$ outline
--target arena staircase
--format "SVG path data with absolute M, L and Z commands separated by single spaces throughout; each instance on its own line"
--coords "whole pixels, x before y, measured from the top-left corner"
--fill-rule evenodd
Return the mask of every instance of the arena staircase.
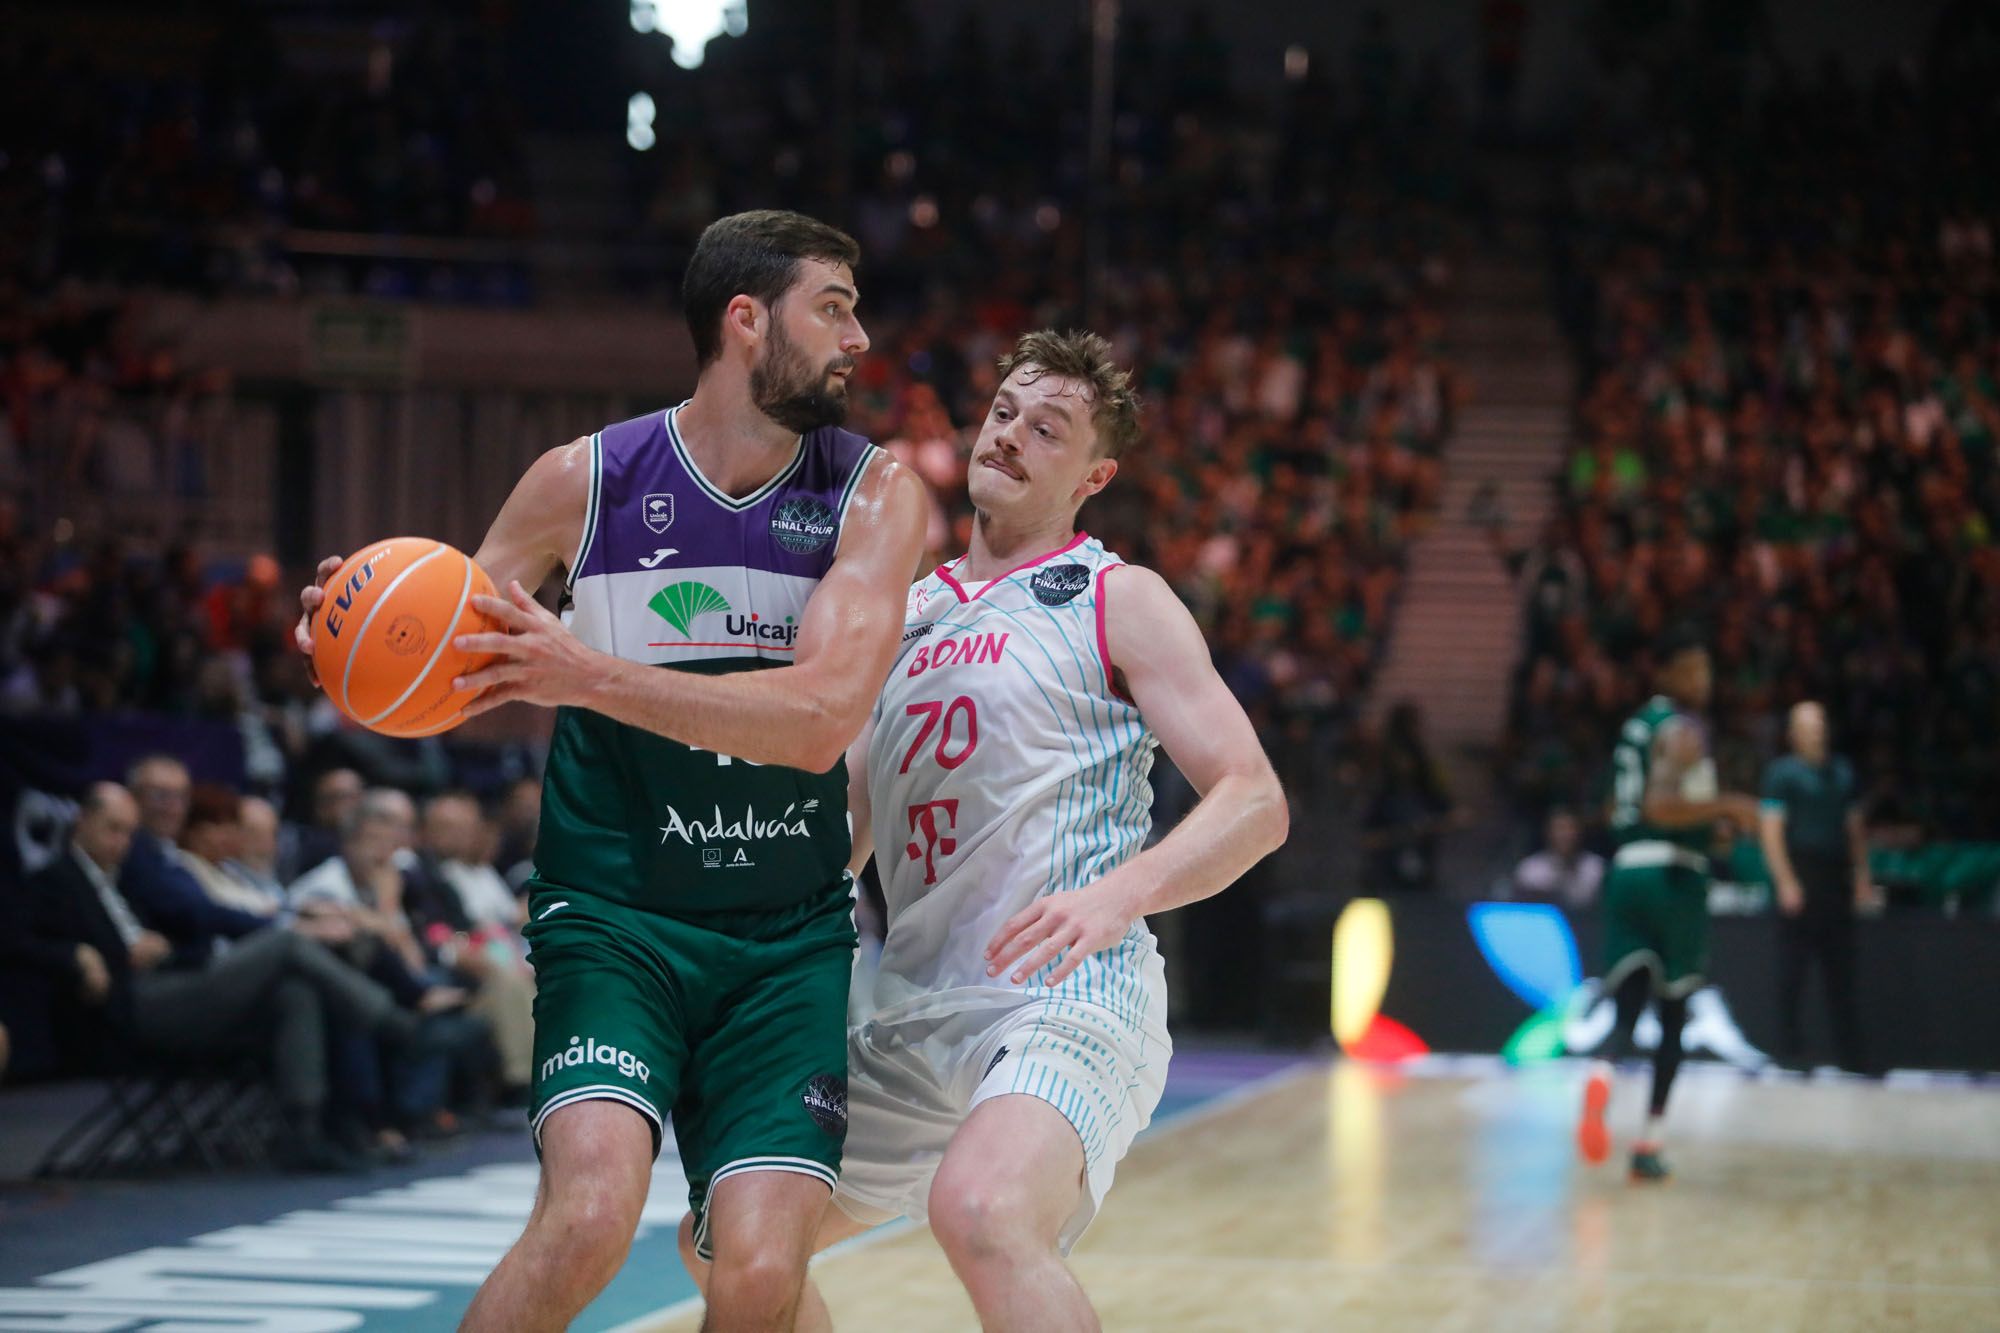
M 1469 385 L 1468 402 L 1445 449 L 1445 493 L 1435 522 L 1415 544 L 1384 663 L 1371 693 L 1369 712 L 1380 719 L 1399 701 L 1412 700 L 1422 709 L 1433 754 L 1445 765 L 1462 812 L 1483 829 L 1496 813 L 1490 759 L 1503 730 L 1510 682 L 1520 646 L 1522 601 L 1496 552 L 1476 500 L 1484 491 L 1503 518 L 1507 545 L 1522 545 L 1536 538 L 1553 504 L 1549 481 L 1561 464 L 1573 395 L 1572 363 L 1551 309 L 1548 286 L 1528 225 L 1506 225 L 1502 244 L 1469 260 L 1449 323 L 1452 355 Z M 1488 873 L 1502 847 L 1468 846 L 1465 838 L 1447 839 L 1443 870 L 1446 884 L 1461 890 Z

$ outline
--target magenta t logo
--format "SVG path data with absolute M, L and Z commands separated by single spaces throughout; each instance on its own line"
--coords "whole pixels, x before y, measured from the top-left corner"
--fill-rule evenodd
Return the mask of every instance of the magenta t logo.
M 956 839 L 950 835 L 954 827 L 959 803 L 956 798 L 916 804 L 908 808 L 910 830 L 913 838 L 921 834 L 923 845 L 914 840 L 906 844 L 906 857 L 911 860 L 923 859 L 925 865 L 925 886 L 936 884 L 935 856 L 948 856 L 956 850 Z M 938 822 L 941 811 L 943 828 Z

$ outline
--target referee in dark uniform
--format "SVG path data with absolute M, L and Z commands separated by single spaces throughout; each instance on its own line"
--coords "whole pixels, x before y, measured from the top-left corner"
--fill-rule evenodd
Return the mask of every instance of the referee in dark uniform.
M 1841 1066 L 1854 1072 L 1865 1069 L 1855 997 L 1854 924 L 1857 905 L 1873 905 L 1875 890 L 1869 879 L 1864 828 L 1852 768 L 1846 760 L 1830 753 L 1825 712 L 1819 704 L 1807 701 L 1794 706 L 1787 721 L 1791 752 L 1768 765 L 1762 785 L 1761 845 L 1775 885 L 1780 913 L 1778 974 L 1781 1026 L 1781 1059 L 1796 1063 L 1803 1051 L 1800 1015 L 1805 969 L 1809 955 L 1818 959 Z

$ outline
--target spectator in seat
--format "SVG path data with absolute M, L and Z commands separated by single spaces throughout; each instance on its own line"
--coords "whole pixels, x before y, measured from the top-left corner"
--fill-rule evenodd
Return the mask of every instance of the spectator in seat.
M 491 831 L 475 798 L 461 791 L 433 797 L 424 807 L 421 846 L 425 870 L 452 897 L 459 925 L 438 921 L 427 929 L 443 961 L 477 987 L 472 1011 L 488 1021 L 500 1054 L 502 1080 L 507 1096 L 524 1095 L 532 1078 L 534 976 L 526 961 L 528 948 L 519 931 L 525 919 L 525 906 L 482 852 Z
M 217 784 L 197 784 L 193 789 L 175 860 L 193 876 L 210 900 L 268 919 L 275 919 L 284 905 L 282 895 L 269 895 L 237 879 L 224 869 L 225 863 L 240 856 L 243 836 L 240 814 L 241 798 L 233 791 Z
M 1513 896 L 1554 901 L 1573 908 L 1587 908 L 1596 902 L 1605 867 L 1603 857 L 1582 847 L 1582 827 L 1576 815 L 1566 809 L 1553 810 L 1547 819 L 1545 848 L 1524 858 L 1514 870 L 1512 885 Z
M 241 809 L 254 801 L 270 813 L 269 805 L 254 798 L 243 798 L 219 784 L 197 784 L 193 790 L 187 818 L 175 856 L 213 902 L 248 913 L 272 924 L 290 927 L 337 950 L 351 944 L 356 934 L 353 925 L 338 913 L 324 909 L 294 914 L 289 907 L 282 887 L 274 888 L 232 872 L 228 867 L 239 863 L 247 838 Z
M 223 871 L 261 896 L 280 903 L 286 900 L 284 885 L 278 873 L 281 825 L 277 810 L 268 800 L 254 796 L 244 796 L 238 806 L 239 830 L 235 853 L 220 863 Z
M 286 895 L 293 911 L 331 914 L 351 924 L 356 937 L 347 955 L 447 1034 L 453 1059 L 387 1063 L 369 1043 L 349 1040 L 338 1052 L 349 1102 L 343 1109 L 372 1129 L 377 1147 L 400 1155 L 403 1128 L 424 1134 L 456 1122 L 443 1108 L 453 1073 L 469 1084 L 480 1083 L 492 1063 L 492 1045 L 485 1022 L 453 1011 L 464 1009 L 472 996 L 422 938 L 426 925 L 437 919 L 438 892 L 430 891 L 421 876 L 406 873 L 400 858 L 413 837 L 414 809 L 406 794 L 380 787 L 365 791 L 349 815 L 338 854 L 295 881 Z
M 178 844 L 187 822 L 193 789 L 187 767 L 177 758 L 157 753 L 138 760 L 128 771 L 129 797 L 137 802 L 141 821 L 122 860 L 118 891 L 144 918 L 160 921 L 180 952 L 174 961 L 178 967 L 203 967 L 216 951 L 218 942 L 237 940 L 269 927 L 272 919 L 211 899 L 179 854 Z
M 517 939 L 526 917 L 525 904 L 490 861 L 479 855 L 487 833 L 483 813 L 476 799 L 466 792 L 449 792 L 433 798 L 424 805 L 421 846 L 442 881 L 452 889 L 467 919 L 476 926 L 495 927 Z
M 310 822 L 291 830 L 287 875 L 283 877 L 289 882 L 314 869 L 339 853 L 341 832 L 363 794 L 364 785 L 360 774 L 351 768 L 334 768 L 321 773 L 312 785 Z
M 0 936 L 0 954 L 10 966 L 38 966 L 63 982 L 96 1024 L 157 1059 L 171 1063 L 261 1049 L 268 1051 L 277 1094 L 288 1124 L 278 1146 L 281 1163 L 298 1170 L 345 1170 L 360 1164 L 326 1137 L 322 1114 L 328 1095 L 326 1035 L 329 1018 L 411 1050 L 426 1044 L 419 1025 L 386 991 L 317 943 L 292 930 L 261 928 L 218 952 L 197 917 L 181 911 L 161 914 L 155 904 L 130 898 L 118 887 L 137 838 L 143 835 L 140 806 L 121 785 L 99 782 L 85 794 L 67 853 L 28 881 L 19 897 L 21 919 Z
M 405 905 L 405 878 L 396 856 L 409 837 L 413 820 L 408 797 L 388 789 L 367 790 L 348 811 L 336 853 L 295 880 L 286 894 L 290 907 L 301 912 L 321 911 L 342 914 L 357 931 L 391 952 L 410 975 L 420 977 L 429 972 L 429 961 Z

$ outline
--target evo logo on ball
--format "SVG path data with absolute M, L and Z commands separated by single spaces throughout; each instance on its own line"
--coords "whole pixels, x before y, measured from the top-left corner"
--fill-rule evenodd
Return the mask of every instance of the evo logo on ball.
M 330 638 L 338 639 L 344 626 L 345 614 L 351 610 L 358 594 L 373 578 L 375 566 L 390 554 L 390 548 L 385 547 L 369 557 L 348 579 L 343 587 L 333 596 L 324 616 L 324 624 Z

